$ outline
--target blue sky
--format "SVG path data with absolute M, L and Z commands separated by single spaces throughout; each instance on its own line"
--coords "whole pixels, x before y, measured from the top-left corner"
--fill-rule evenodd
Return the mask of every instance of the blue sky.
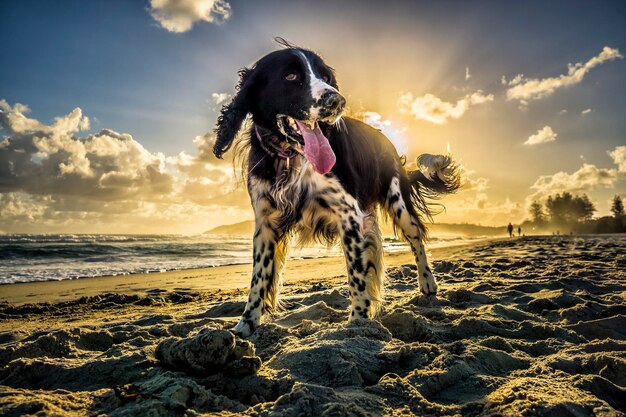
M 389 134 L 400 136 L 410 159 L 423 152 L 444 152 L 448 145 L 470 173 L 474 185 L 455 199 L 448 220 L 482 221 L 493 224 L 522 219 L 528 199 L 569 187 L 575 192 L 587 192 L 598 200 L 602 214 L 609 209 L 607 201 L 615 193 L 626 194 L 624 176 L 608 152 L 626 144 L 626 61 L 620 57 L 626 49 L 626 2 L 228 1 L 229 17 L 220 23 L 192 19 L 192 29 L 177 33 L 168 30 L 154 18 L 149 1 L 5 1 L 0 8 L 0 46 L 4 65 L 0 65 L 0 98 L 12 106 L 21 102 L 31 110 L 27 117 L 52 125 L 54 118 L 67 115 L 77 106 L 89 118 L 89 128 L 70 133 L 82 138 L 106 128 L 129 134 L 150 153 L 164 155 L 164 169 L 184 186 L 189 178 L 174 170 L 179 152 L 195 158 L 202 150 L 195 139 L 213 128 L 219 106 L 213 101 L 212 93 L 233 93 L 237 70 L 278 47 L 271 39 L 277 35 L 321 53 L 335 69 L 350 108 L 356 114 L 376 114 Z M 526 101 L 506 96 L 514 85 L 505 85 L 522 73 L 526 80 L 556 78 L 567 73 L 569 63 L 586 63 L 608 47 L 616 53 L 584 74 L 584 80 L 556 89 L 547 95 Z M 438 124 L 409 109 L 409 104 L 468 106 L 458 117 L 451 116 Z M 69 198 L 60 188 L 35 190 L 14 185 L 3 190 L 5 199 L 32 199 L 29 204 L 44 196 Z M 49 207 L 40 224 L 51 227 L 73 225 L 82 231 L 81 219 L 71 222 L 71 213 L 51 214 Z M 557 138 L 532 146 L 522 144 L 547 125 Z M 199 216 L 219 210 L 214 202 L 195 202 Z M 596 175 L 600 169 L 613 179 L 577 184 L 586 175 Z M 192 180 L 231 193 L 228 181 Z M 596 167 L 595 174 L 584 171 L 577 178 L 551 178 L 561 172 L 573 176 L 587 164 Z M 238 219 L 246 213 L 244 197 L 239 211 L 231 211 L 226 219 Z M 20 216 L 0 229 L 19 230 Z M 551 187 L 532 188 L 542 176 L 549 176 L 540 183 Z M 109 218 L 99 217 L 105 229 Z M 59 215 L 63 222 L 48 220 Z

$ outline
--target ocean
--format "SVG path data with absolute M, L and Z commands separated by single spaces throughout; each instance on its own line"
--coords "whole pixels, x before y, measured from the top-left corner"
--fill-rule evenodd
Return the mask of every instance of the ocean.
M 155 273 L 174 270 L 211 267 L 252 262 L 252 241 L 250 237 L 213 235 L 184 236 L 176 235 L 113 235 L 57 234 L 34 235 L 24 234 L 0 234 L 0 284 L 41 281 L 62 280 L 139 273 Z M 330 248 L 318 245 L 304 248 L 290 248 L 288 259 L 296 259 L 341 256 L 341 249 L 337 246 Z M 429 247 L 452 245 L 470 239 L 457 236 L 446 236 L 431 239 Z M 409 250 L 408 245 L 393 238 L 385 238 L 383 244 L 386 253 Z

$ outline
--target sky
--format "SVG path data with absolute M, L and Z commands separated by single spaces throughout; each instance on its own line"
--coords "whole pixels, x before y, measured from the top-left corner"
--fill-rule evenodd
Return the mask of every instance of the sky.
M 446 211 L 435 218 L 437 222 L 463 222 L 490 225 L 517 223 L 528 217 L 528 204 L 559 192 L 588 193 L 598 210 L 596 216 L 608 215 L 613 195 L 626 196 L 626 31 L 626 3 L 622 1 L 473 1 L 306 1 L 144 0 L 57 1 L 5 0 L 0 7 L 0 196 L 0 233 L 198 233 L 215 226 L 254 218 L 244 187 L 235 177 L 231 160 L 219 161 L 212 156 L 212 131 L 220 108 L 233 95 L 238 70 L 279 47 L 273 40 L 276 35 L 318 53 L 334 68 L 350 114 L 382 129 L 410 162 L 421 153 L 451 153 L 463 167 L 464 187 L 458 194 L 444 199 Z

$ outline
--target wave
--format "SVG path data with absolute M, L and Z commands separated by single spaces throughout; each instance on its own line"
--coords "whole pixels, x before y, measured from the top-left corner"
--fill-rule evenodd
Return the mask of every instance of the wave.
M 72 279 L 102 276 L 157 272 L 247 263 L 251 263 L 252 243 L 250 237 L 225 236 L 137 235 L 52 234 L 10 234 L 0 236 L 0 284 L 40 281 Z M 306 259 L 342 255 L 339 245 L 330 248 L 318 245 L 304 248 L 291 248 L 288 259 Z M 383 238 L 383 244 L 385 252 L 401 252 L 409 249 L 405 243 L 395 238 Z M 445 236 L 431 239 L 430 246 L 435 247 L 451 244 L 468 239 L 455 236 Z
M 0 234 L 0 245 L 11 243 L 109 243 L 140 242 L 160 242 L 166 240 L 177 240 L 190 238 L 182 235 L 112 235 L 104 234 L 100 235 L 96 234 Z

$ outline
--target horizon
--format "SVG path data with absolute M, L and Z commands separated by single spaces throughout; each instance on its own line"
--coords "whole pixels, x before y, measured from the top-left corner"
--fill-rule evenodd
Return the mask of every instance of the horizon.
M 558 193 L 587 194 L 598 208 L 595 217 L 608 216 L 613 195 L 626 196 L 626 97 L 626 27 L 626 5 L 622 2 L 527 2 L 523 4 L 434 2 L 340 2 L 290 2 L 277 7 L 273 2 L 191 1 L 185 4 L 206 7 L 175 8 L 167 0 L 148 2 L 11 2 L 4 4 L 0 18 L 0 42 L 7 64 L 0 68 L 0 233 L 137 234 L 198 234 L 216 227 L 254 218 L 245 188 L 235 180 L 229 153 L 222 162 L 211 155 L 212 133 L 220 108 L 234 93 L 238 70 L 279 47 L 272 39 L 276 35 L 319 53 L 335 69 L 350 112 L 383 131 L 410 162 L 421 153 L 451 153 L 462 164 L 466 185 L 458 194 L 441 200 L 447 211 L 435 217 L 435 223 L 464 223 L 495 227 L 527 220 L 529 203 Z
M 115 233 L 65 232 L 26 233 L 18 232 L 8 232 L 0 231 L 0 235 L 27 235 L 40 236 L 70 235 L 85 236 L 91 235 L 100 236 L 160 236 L 196 237 L 209 234 L 215 229 L 226 228 L 248 224 L 254 225 L 253 219 L 232 223 L 219 224 L 206 230 L 195 233 L 191 233 L 187 234 L 183 233 Z M 533 225 L 531 220 L 527 218 L 520 223 L 512 223 L 515 228 L 524 226 L 522 229 L 524 235 L 529 237 L 551 235 L 555 234 L 559 226 L 548 223 L 542 226 Z M 433 222 L 429 224 L 429 230 L 432 228 L 447 228 L 451 229 L 467 227 L 472 227 L 497 231 L 505 236 L 507 224 L 489 225 L 485 225 L 478 223 L 470 223 L 466 222 L 452 223 Z M 402 238 L 395 235 L 388 220 L 382 219 L 380 223 L 382 235 L 386 238 L 391 237 L 402 241 Z M 458 231 L 452 236 L 486 236 L 492 237 L 496 235 L 481 235 Z M 218 233 L 215 235 L 245 236 L 244 234 L 234 233 Z M 451 236 L 439 231 L 437 236 Z M 525 233 L 530 225 L 532 233 Z M 591 220 L 596 220 L 599 218 L 594 218 Z

